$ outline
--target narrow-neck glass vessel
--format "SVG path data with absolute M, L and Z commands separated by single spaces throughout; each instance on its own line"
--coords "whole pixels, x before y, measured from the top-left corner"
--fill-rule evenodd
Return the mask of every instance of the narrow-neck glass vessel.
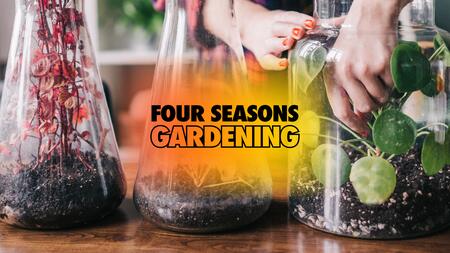
M 0 220 L 10 224 L 31 229 L 56 229 L 76 226 L 96 221 L 112 212 L 118 207 L 125 195 L 126 187 L 114 134 L 100 76 L 98 72 L 92 45 L 86 25 L 83 0 L 17 0 L 15 25 L 11 46 L 0 112 Z
M 311 227 L 339 235 L 361 238 L 382 239 L 408 238 L 429 234 L 447 227 L 450 221 L 450 151 L 449 111 L 450 34 L 437 28 L 434 22 L 434 0 L 414 0 L 402 10 L 398 31 L 395 35 L 395 43 L 386 46 L 392 48 L 388 67 L 394 84 L 394 88 L 387 102 L 371 114 L 367 123 L 370 130 L 367 136 L 361 136 L 337 118 L 329 101 L 331 87 L 337 84 L 336 70 L 345 55 L 335 44 L 343 30 L 352 31 L 352 27 L 340 26 L 339 18 L 345 18 L 352 5 L 352 0 L 316 0 L 315 16 L 320 20 L 321 26 L 309 33 L 305 39 L 301 40 L 290 54 L 290 92 L 292 102 L 300 104 L 302 109 L 301 126 L 303 140 L 300 147 L 290 152 L 290 183 L 289 208 L 292 216 Z M 344 43 L 357 43 L 366 36 L 389 36 L 385 34 L 358 34 Z
M 240 102 L 246 102 L 246 89 L 245 66 L 243 52 L 234 11 L 233 1 L 229 0 L 222 1 L 212 0 L 201 1 L 179 0 L 168 0 L 166 4 L 165 20 L 158 62 L 153 83 L 148 122 L 146 128 L 134 195 L 135 204 L 143 216 L 160 227 L 180 232 L 197 233 L 214 232 L 237 228 L 253 222 L 266 212 L 271 202 L 271 181 L 267 166 L 262 157 L 257 156 L 251 151 L 244 153 L 238 148 L 222 148 L 217 144 L 211 145 L 211 130 L 220 135 L 219 126 L 223 120 L 211 121 L 211 110 L 214 105 L 234 105 Z

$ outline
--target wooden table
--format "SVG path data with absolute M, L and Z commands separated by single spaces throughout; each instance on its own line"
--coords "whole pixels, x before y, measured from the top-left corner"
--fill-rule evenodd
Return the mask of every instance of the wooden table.
M 136 172 L 136 163 L 125 163 L 129 189 L 127 197 L 118 212 L 97 224 L 88 227 L 64 231 L 30 231 L 16 228 L 0 223 L 0 253 L 7 252 L 21 253 L 26 252 L 56 252 L 60 253 L 79 252 L 85 253 L 92 252 L 117 252 L 121 253 L 132 252 L 273 252 L 328 253 L 344 253 L 351 252 L 364 253 L 417 252 L 450 253 L 450 230 L 439 234 L 419 239 L 395 241 L 373 241 L 352 239 L 339 237 L 314 230 L 300 224 L 288 216 L 286 204 L 280 201 L 274 202 L 269 212 L 258 222 L 242 230 L 222 234 L 202 235 L 185 235 L 172 233 L 159 229 L 150 223 L 143 220 L 134 207 L 131 196 Z

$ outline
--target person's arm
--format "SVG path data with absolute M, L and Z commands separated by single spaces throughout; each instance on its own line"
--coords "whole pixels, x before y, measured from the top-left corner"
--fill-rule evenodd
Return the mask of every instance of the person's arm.
M 238 23 L 238 28 L 241 36 L 242 44 L 253 53 L 262 67 L 267 70 L 283 70 L 287 68 L 287 59 L 281 57 L 282 52 L 291 49 L 295 42 L 304 36 L 306 29 L 311 29 L 315 26 L 315 22 L 312 17 L 297 12 L 275 11 L 268 10 L 262 6 L 249 0 L 235 0 L 235 6 Z M 233 42 L 228 29 L 224 29 L 223 24 L 224 18 L 230 18 L 231 16 L 223 13 L 223 9 L 229 9 L 229 1 L 212 1 L 210 0 L 205 2 L 204 10 L 203 11 L 205 28 L 224 41 L 229 44 Z
M 370 113 L 388 101 L 393 85 L 390 69 L 390 58 L 397 39 L 398 18 L 401 10 L 412 0 L 354 0 L 351 9 L 344 22 L 334 48 L 337 63 L 329 69 L 329 79 L 327 83 L 327 91 L 330 103 L 334 113 L 341 121 L 362 135 L 368 135 L 369 131 L 364 114 Z

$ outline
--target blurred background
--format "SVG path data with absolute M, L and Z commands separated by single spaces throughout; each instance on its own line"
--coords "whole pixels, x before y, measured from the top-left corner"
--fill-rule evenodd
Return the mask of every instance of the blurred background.
M 116 131 L 121 149 L 128 154 L 124 156 L 131 160 L 137 160 L 138 150 L 143 137 L 143 128 L 145 124 L 145 102 L 147 98 L 153 77 L 153 72 L 156 61 L 159 41 L 164 15 L 154 10 L 150 0 L 87 0 L 86 5 L 86 15 L 90 32 L 97 51 L 97 60 L 103 80 L 108 84 L 112 98 L 112 108 Z M 4 77 L 15 13 L 15 0 L 3 0 L 0 13 L 0 85 L 2 84 Z
M 137 152 L 143 137 L 143 127 L 145 123 L 145 101 L 148 96 L 153 76 L 153 72 L 157 57 L 157 51 L 163 20 L 163 14 L 154 11 L 149 0 L 86 0 L 86 12 L 89 28 L 97 50 L 97 59 L 103 79 L 108 83 L 112 96 L 114 117 L 117 121 L 116 125 L 119 144 L 123 152 L 129 153 L 129 159 L 136 159 Z M 4 78 L 4 74 L 9 48 L 14 17 L 14 0 L 3 0 L 0 12 L 0 84 Z M 450 10 L 450 0 L 436 0 L 437 10 L 437 23 L 440 27 L 450 31 L 450 18 L 448 14 Z

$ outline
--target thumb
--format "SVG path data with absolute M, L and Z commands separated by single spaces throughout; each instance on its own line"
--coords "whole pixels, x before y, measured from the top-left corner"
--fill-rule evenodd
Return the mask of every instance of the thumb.
M 267 54 L 261 57 L 258 57 L 258 61 L 262 68 L 266 70 L 279 71 L 287 69 L 288 63 L 287 59 L 283 58 L 279 58 L 271 54 Z

